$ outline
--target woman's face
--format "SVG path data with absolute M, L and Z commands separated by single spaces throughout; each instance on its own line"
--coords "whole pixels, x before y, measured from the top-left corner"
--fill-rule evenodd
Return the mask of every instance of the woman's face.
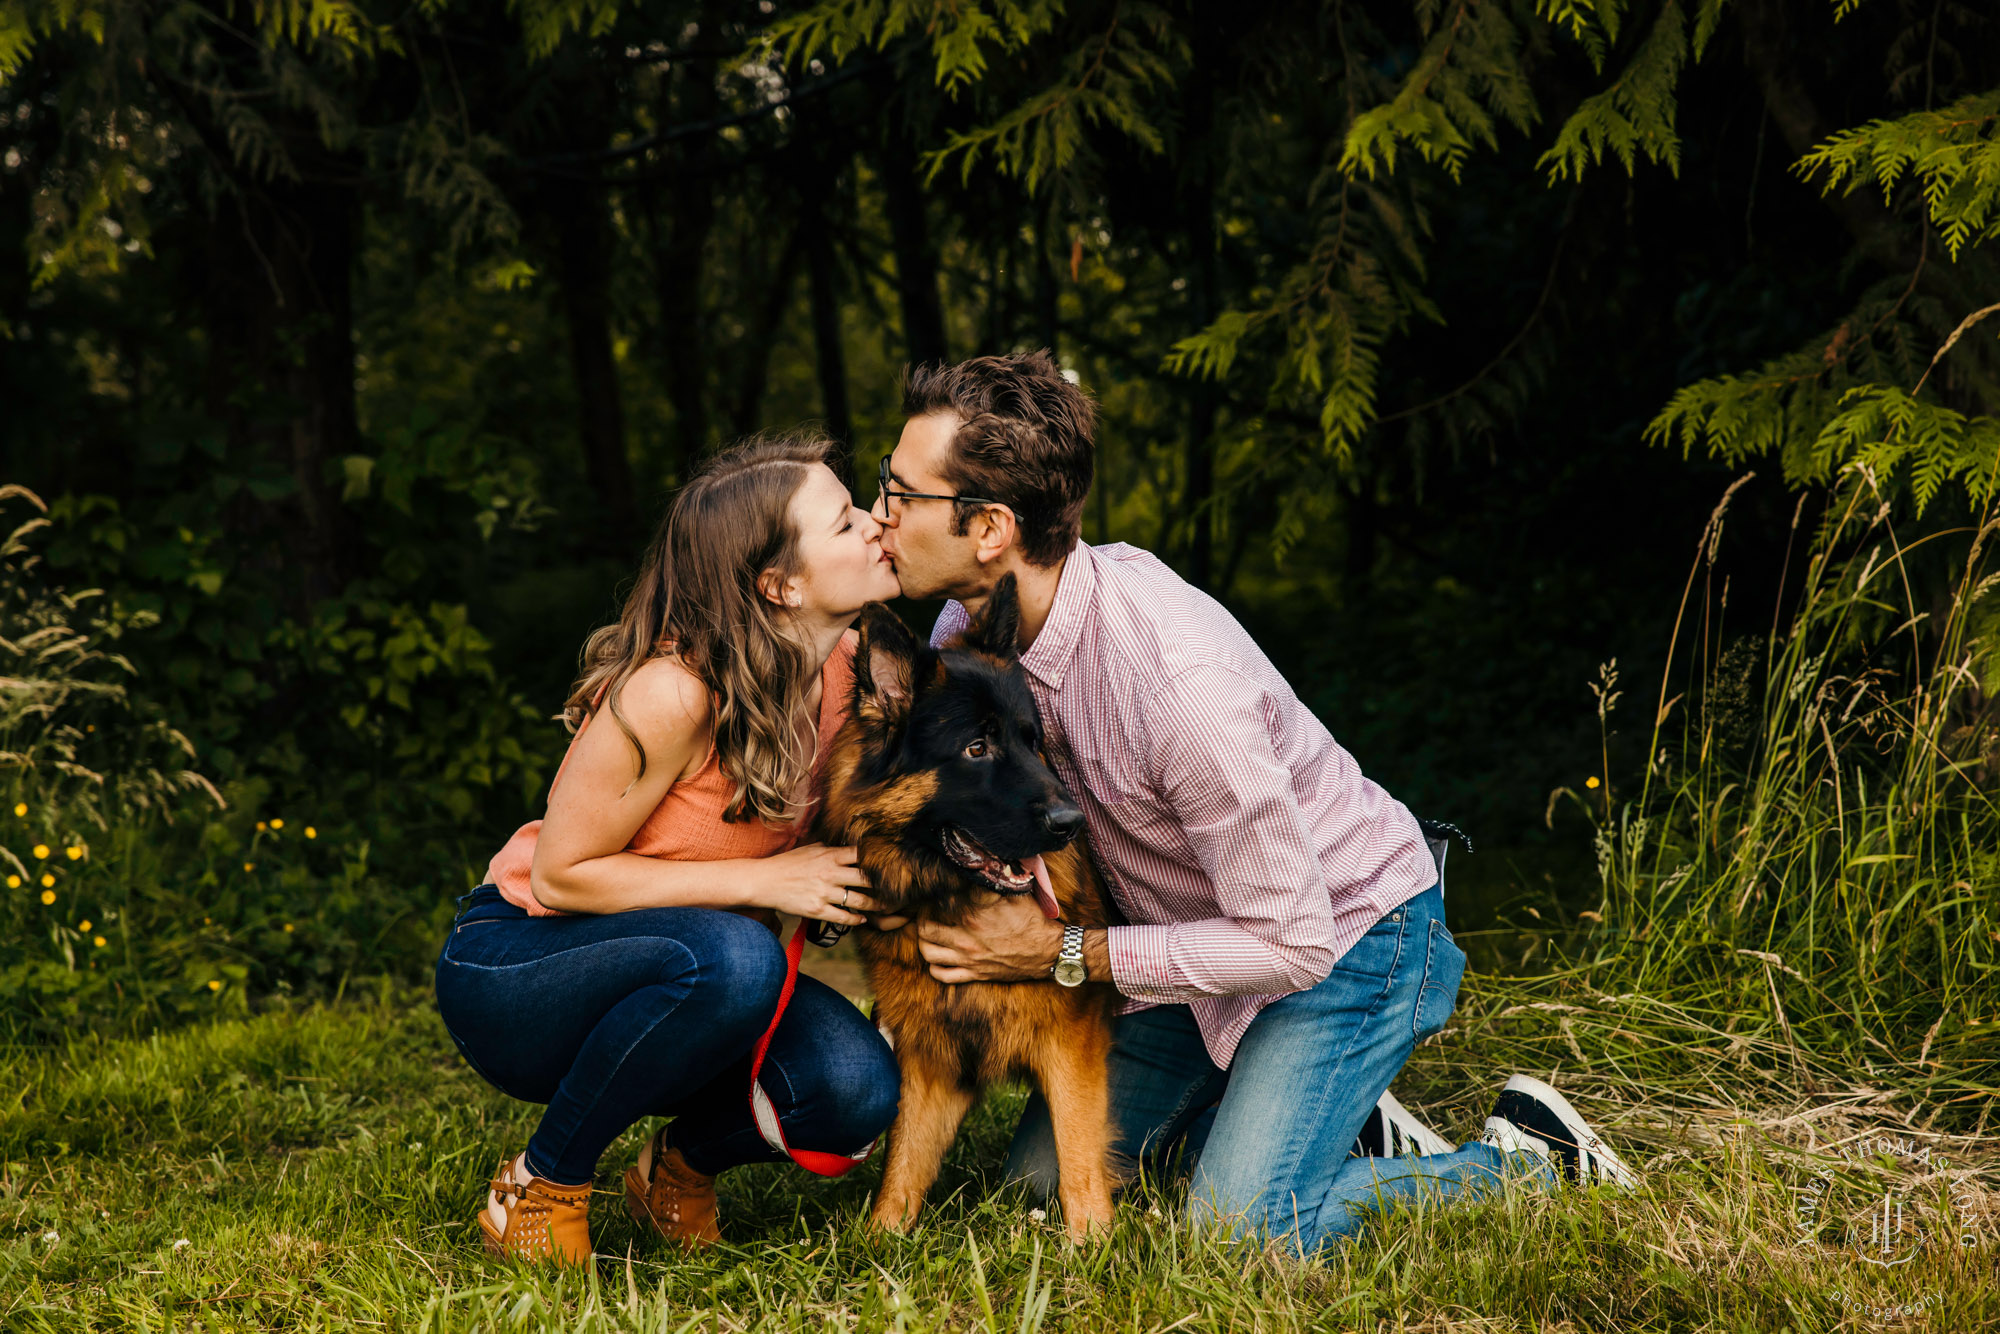
M 889 600 L 900 595 L 900 587 L 895 567 L 880 547 L 882 527 L 866 509 L 855 506 L 848 491 L 829 467 L 818 463 L 792 497 L 790 518 L 798 537 L 800 568 L 785 591 L 802 613 L 835 619 L 853 616 L 869 601 Z

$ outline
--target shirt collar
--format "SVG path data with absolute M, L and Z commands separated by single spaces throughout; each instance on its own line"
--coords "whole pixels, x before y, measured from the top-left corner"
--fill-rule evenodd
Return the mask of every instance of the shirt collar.
M 1067 666 L 1094 605 L 1097 580 L 1092 547 L 1079 541 L 1066 559 L 1049 613 L 1042 628 L 1022 659 L 1023 668 L 1050 689 L 1060 691 Z

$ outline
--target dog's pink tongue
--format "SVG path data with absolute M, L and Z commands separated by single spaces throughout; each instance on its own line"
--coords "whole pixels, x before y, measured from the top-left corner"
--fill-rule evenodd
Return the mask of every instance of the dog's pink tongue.
M 1054 920 L 1060 918 L 1060 907 L 1055 897 L 1047 868 L 1043 857 L 1038 854 L 1023 859 L 1022 866 L 1031 872 L 1035 881 L 1035 899 L 1047 918 Z

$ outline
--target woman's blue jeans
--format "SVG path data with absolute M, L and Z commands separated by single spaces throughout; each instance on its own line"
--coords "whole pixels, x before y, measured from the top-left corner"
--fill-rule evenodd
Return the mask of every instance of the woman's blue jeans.
M 436 997 L 443 1023 L 468 1062 L 490 1083 L 511 1096 L 547 1106 L 527 1148 L 527 1168 L 538 1177 L 568 1186 L 590 1182 L 602 1152 L 625 1130 L 647 1116 L 674 1117 L 671 1140 L 694 1170 L 709 1174 L 752 1161 L 781 1161 L 755 1127 L 749 1107 L 749 1053 L 774 1012 L 785 971 L 784 954 L 769 928 L 738 914 L 703 908 L 655 908 L 609 914 L 533 918 L 486 885 L 470 894 L 437 962 Z M 850 1154 L 883 1133 L 894 1117 L 899 1095 L 899 1071 L 887 1044 L 855 1006 L 823 984 L 802 975 L 759 1075 L 793 1147 Z
M 1552 1182 L 1546 1160 L 1514 1156 L 1477 1141 L 1446 1154 L 1393 1159 L 1349 1158 L 1349 1150 L 1369 1112 L 1423 1038 L 1441 1029 L 1453 1010 L 1466 959 L 1445 925 L 1441 884 L 1423 892 L 1383 917 L 1336 962 L 1324 982 L 1267 1004 L 1248 1028 L 1227 1071 L 1213 1065 L 1187 1005 L 1163 1005 L 1118 1018 L 1109 1069 L 1115 1150 L 1158 1171 L 1178 1148 L 1194 1163 L 1186 1207 L 1190 1220 L 1225 1223 L 1235 1235 L 1282 1238 L 1303 1254 L 1358 1231 L 1377 1206 L 1404 1198 L 1444 1199 L 1495 1185 L 1505 1174 Z M 1046 1106 L 1037 1093 L 1024 1113 L 1009 1155 L 1005 1174 L 1051 1194 L 1056 1180 L 1053 1134 Z

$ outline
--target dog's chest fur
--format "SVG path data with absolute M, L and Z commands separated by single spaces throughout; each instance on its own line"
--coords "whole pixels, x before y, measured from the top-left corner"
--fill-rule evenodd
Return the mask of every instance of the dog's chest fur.
M 1027 1074 L 1036 1051 L 1080 1025 L 1104 1024 L 1117 1003 L 1117 991 L 1105 981 L 1069 988 L 1048 981 L 942 984 L 932 978 L 918 948 L 916 922 L 891 933 L 862 931 L 858 942 L 874 996 L 876 1021 L 891 1034 L 900 1056 L 918 1056 L 954 1073 L 963 1087 L 974 1088 Z M 1046 856 L 1064 921 L 1090 927 L 1109 925 L 1103 892 L 1079 844 Z

